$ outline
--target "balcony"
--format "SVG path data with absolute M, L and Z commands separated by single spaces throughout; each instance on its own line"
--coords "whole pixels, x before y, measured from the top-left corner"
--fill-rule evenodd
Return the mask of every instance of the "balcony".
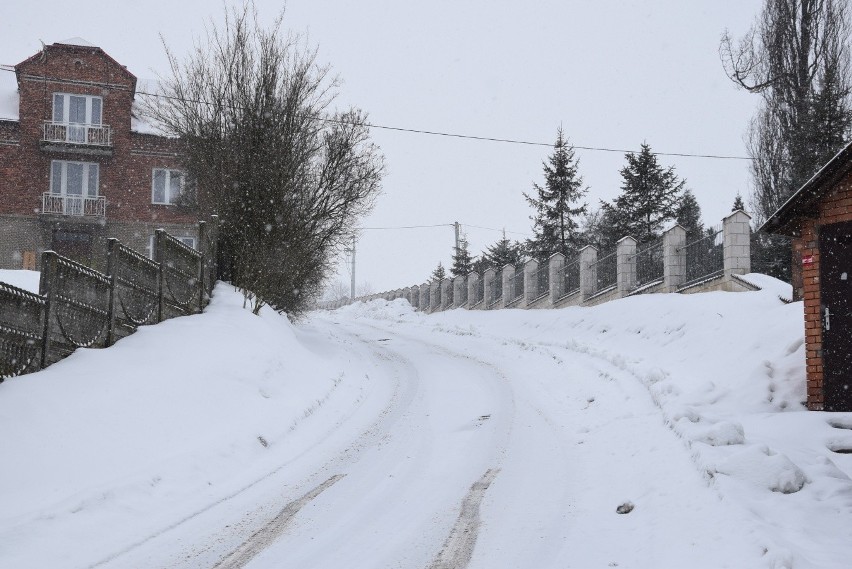
M 105 218 L 105 196 L 90 197 L 69 195 L 54 194 L 46 191 L 43 196 L 42 214 L 48 215 L 71 216 L 87 218 Z
M 43 128 L 43 137 L 40 145 L 44 150 L 60 152 L 67 152 L 96 155 L 113 155 L 112 129 L 107 125 L 96 124 L 67 123 L 50 121 L 44 121 Z

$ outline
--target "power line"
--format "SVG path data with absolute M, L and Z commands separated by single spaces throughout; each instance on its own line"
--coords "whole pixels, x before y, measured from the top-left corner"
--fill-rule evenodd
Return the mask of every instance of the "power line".
M 405 226 L 383 227 L 364 227 L 358 229 L 360 230 L 386 230 L 409 229 L 431 228 L 442 227 L 452 227 L 455 225 L 452 223 L 448 223 L 444 224 L 423 225 Z
M 364 122 L 359 123 L 338 118 L 316 115 L 308 115 L 312 118 L 326 122 L 350 125 L 362 125 L 370 128 L 416 134 L 454 138 L 477 141 L 493 142 L 532 146 L 553 147 L 552 143 L 507 138 L 493 137 L 393 126 Z M 650 154 L 661 156 L 715 159 L 732 160 L 753 160 L 752 158 L 743 156 L 691 153 L 681 152 L 664 152 L 654 151 Z M 137 90 L 136 93 L 141 95 L 198 104 L 213 105 L 211 102 Z M 634 150 L 594 146 L 572 145 L 573 149 L 625 154 L 639 152 Z M 14 67 L 0 64 L 0 71 L 14 72 Z M 54 81 L 66 81 L 58 78 L 39 76 L 39 78 Z M 113 84 L 112 89 L 118 89 Z

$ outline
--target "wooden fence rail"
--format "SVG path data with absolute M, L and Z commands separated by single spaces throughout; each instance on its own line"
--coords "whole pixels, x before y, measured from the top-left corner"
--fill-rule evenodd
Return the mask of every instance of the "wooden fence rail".
M 37 294 L 0 282 L 0 380 L 39 370 L 66 357 L 79 347 L 94 348 L 107 347 L 136 331 L 139 326 L 156 323 L 171 318 L 200 312 L 209 300 L 216 274 L 216 245 L 218 222 L 214 215 L 211 221 L 199 223 L 199 250 L 192 249 L 160 228 L 155 233 L 154 261 L 112 239 L 107 241 L 107 274 L 102 273 L 51 251 L 42 253 L 42 270 Z

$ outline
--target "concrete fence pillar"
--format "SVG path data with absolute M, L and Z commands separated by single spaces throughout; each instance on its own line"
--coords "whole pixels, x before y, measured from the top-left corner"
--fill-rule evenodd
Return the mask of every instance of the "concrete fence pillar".
M 453 307 L 454 300 L 453 291 L 454 293 L 453 284 L 453 280 L 450 278 L 444 278 L 439 282 L 441 301 L 440 310 L 446 310 Z
M 598 252 L 597 248 L 591 245 L 588 245 L 580 250 L 580 290 L 581 298 L 584 300 L 592 296 L 596 292 L 597 286 L 597 263 Z
M 738 210 L 723 219 L 724 244 L 723 248 L 725 281 L 731 281 L 731 275 L 741 275 L 751 272 L 750 255 L 751 232 L 750 223 L 750 216 L 742 210 Z
M 457 308 L 466 307 L 467 301 L 463 299 L 466 295 L 466 284 L 464 276 L 459 275 L 452 280 L 453 296 L 453 307 Z
M 484 307 L 480 301 L 484 300 L 477 297 L 477 295 L 479 288 L 479 282 L 481 278 L 479 274 L 475 272 L 471 272 L 467 277 L 467 287 L 468 301 L 466 306 L 470 309 L 476 307 L 480 309 Z
M 441 310 L 441 306 L 442 300 L 441 294 L 440 281 L 433 281 L 429 284 L 430 290 L 430 312 L 436 312 Z
M 419 310 L 424 312 L 428 312 L 430 308 L 430 286 L 428 282 L 419 285 Z
M 632 236 L 626 236 L 617 241 L 616 252 L 617 276 L 617 289 L 619 298 L 626 297 L 635 288 L 637 276 L 636 273 L 636 258 L 637 242 Z
M 551 255 L 548 260 L 548 267 L 550 302 L 552 306 L 565 292 L 565 282 L 563 275 L 566 259 L 564 255 L 558 252 Z
M 415 309 L 419 309 L 420 297 L 420 288 L 418 285 L 414 285 L 409 288 L 410 291 L 409 302 Z
M 489 306 L 492 302 L 492 298 L 495 294 L 496 274 L 496 270 L 493 268 L 489 268 L 484 273 L 484 294 L 483 309 L 497 308 Z
M 502 309 L 510 302 L 513 295 L 513 288 L 512 286 L 515 273 L 515 268 L 512 264 L 507 264 L 503 267 L 501 276 L 502 278 L 502 297 L 498 307 Z
M 524 273 L 524 299 L 522 302 L 527 306 L 534 300 L 541 296 L 541 291 L 538 290 L 538 277 L 537 272 L 539 268 L 539 264 L 537 260 L 531 259 L 526 262 L 523 269 Z
M 663 233 L 663 243 L 664 275 L 663 292 L 676 292 L 681 285 L 686 281 L 686 240 L 687 236 L 685 228 L 680 225 L 675 225 Z

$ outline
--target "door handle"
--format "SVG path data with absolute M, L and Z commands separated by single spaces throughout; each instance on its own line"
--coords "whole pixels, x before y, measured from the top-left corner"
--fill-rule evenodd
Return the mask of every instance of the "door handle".
M 830 312 L 829 307 L 825 307 L 824 312 L 824 328 L 826 331 L 830 330 Z

